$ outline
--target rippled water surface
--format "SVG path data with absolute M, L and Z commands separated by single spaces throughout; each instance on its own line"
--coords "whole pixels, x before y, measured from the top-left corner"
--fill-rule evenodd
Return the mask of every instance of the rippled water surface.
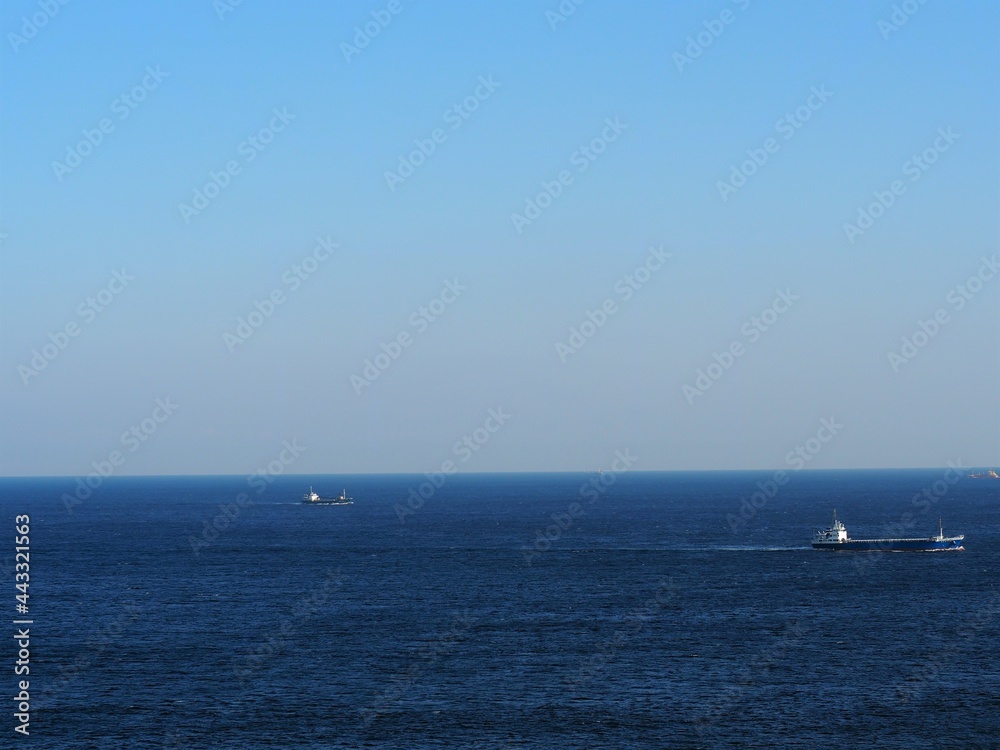
M 10 526 L 17 512 L 31 515 L 31 740 L 40 747 L 561 748 L 783 747 L 1000 748 L 1000 481 L 961 479 L 931 504 L 914 504 L 914 495 L 942 478 L 942 471 L 799 473 L 734 532 L 729 522 L 768 473 L 623 474 L 604 492 L 593 490 L 594 474 L 452 476 L 411 514 L 404 500 L 422 477 L 281 477 L 258 495 L 243 477 L 111 479 L 68 514 L 59 496 L 75 487 L 71 479 L 2 480 L 0 499 Z M 809 549 L 811 532 L 827 523 L 834 507 L 854 537 L 881 535 L 909 511 L 912 535 L 931 534 L 943 514 L 946 533 L 966 533 L 966 552 L 926 554 L 832 553 Z M 304 507 L 297 500 L 310 484 L 329 496 L 346 486 L 357 502 L 348 507 Z M 13 538 L 4 557 L 13 613 Z

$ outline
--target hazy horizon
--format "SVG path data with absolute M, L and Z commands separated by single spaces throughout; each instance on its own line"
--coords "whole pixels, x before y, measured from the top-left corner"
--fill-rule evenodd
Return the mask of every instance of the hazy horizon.
M 768 467 L 751 469 L 629 469 L 628 474 L 702 474 L 725 473 L 771 473 L 779 471 L 788 471 L 787 467 Z M 919 472 L 948 471 L 949 466 L 937 467 L 817 468 L 788 472 L 792 474 L 890 472 Z M 286 478 L 333 477 L 409 476 L 422 477 L 431 472 L 417 470 L 388 472 L 351 472 L 335 473 L 325 472 L 303 473 L 286 473 L 271 476 Z M 239 474 L 211 474 L 203 473 L 181 474 L 129 474 L 125 472 L 117 472 L 110 477 L 102 478 L 102 482 L 116 477 L 127 478 L 236 478 L 253 477 L 257 473 Z M 554 470 L 489 472 L 485 471 L 458 471 L 449 476 L 460 475 L 466 477 L 516 474 L 533 475 L 597 474 L 599 470 Z M 81 475 L 73 474 L 56 475 L 2 475 L 0 479 L 78 479 Z M 974 471 L 986 470 L 996 467 L 986 466 L 958 466 L 958 468 Z

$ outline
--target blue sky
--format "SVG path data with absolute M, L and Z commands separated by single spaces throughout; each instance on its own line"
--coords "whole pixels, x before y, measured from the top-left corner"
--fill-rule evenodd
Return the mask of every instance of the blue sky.
M 51 5 L 19 0 L 3 4 L 0 94 L 0 474 L 85 475 L 117 449 L 120 474 L 250 473 L 278 456 L 286 439 L 305 447 L 289 472 L 427 472 L 456 457 L 455 446 L 499 408 L 511 416 L 459 468 L 464 471 L 587 470 L 609 465 L 618 449 L 631 449 L 638 469 L 777 469 L 831 417 L 844 427 L 808 461 L 807 468 L 978 466 L 1000 462 L 1000 272 L 996 272 L 1000 188 L 1000 8 L 992 2 L 906 4 L 909 16 L 887 2 L 562 3 L 553 2 L 279 2 L 248 0 L 232 8 L 206 1 Z M 244 341 L 228 338 L 277 289 L 281 300 Z M 363 372 L 401 333 L 411 338 L 374 380 Z M 697 388 L 698 378 L 735 343 L 742 353 Z M 616 310 L 591 330 L 584 322 L 610 298 Z M 347 49 L 365 24 L 379 32 L 357 51 Z M 861 211 L 879 214 L 863 232 L 852 231 Z M 211 194 L 195 214 L 196 190 Z M 178 405 L 155 413 L 157 398 Z M 652 247 L 670 259 L 650 262 Z

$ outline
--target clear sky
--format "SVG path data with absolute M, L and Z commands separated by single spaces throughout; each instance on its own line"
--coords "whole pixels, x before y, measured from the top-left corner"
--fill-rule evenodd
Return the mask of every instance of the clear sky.
M 1000 5 L 985 2 L 888 2 L 537 2 L 278 2 L 274 0 L 67 3 L 12 0 L 0 6 L 0 474 L 82 476 L 117 450 L 119 474 L 249 473 L 284 454 L 293 473 L 423 472 L 451 460 L 463 471 L 586 470 L 609 467 L 619 449 L 632 451 L 635 470 L 788 468 L 788 454 L 814 437 L 806 468 L 927 467 L 1000 463 L 1000 220 Z M 454 447 L 467 434 L 477 450 Z

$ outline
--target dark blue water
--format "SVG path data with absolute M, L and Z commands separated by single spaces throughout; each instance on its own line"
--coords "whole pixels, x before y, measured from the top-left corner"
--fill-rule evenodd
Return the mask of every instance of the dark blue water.
M 555 748 L 791 747 L 1000 748 L 1000 481 L 961 479 L 923 504 L 913 496 L 943 477 L 942 471 L 799 473 L 735 532 L 726 520 L 770 473 L 624 474 L 605 492 L 596 492 L 585 474 L 454 476 L 401 522 L 399 512 L 421 477 L 279 477 L 259 495 L 241 478 L 112 478 L 68 513 L 59 497 L 75 488 L 70 479 L 0 480 L 8 542 L 2 558 L 12 619 L 14 514 L 31 516 L 31 742 L 38 747 Z M 948 532 L 968 535 L 963 554 L 822 553 L 807 546 L 814 529 L 826 524 L 834 507 L 855 537 L 884 535 L 888 524 L 905 524 L 916 537 L 934 533 L 941 514 Z M 357 502 L 349 507 L 304 507 L 296 501 L 310 484 L 331 496 L 346 486 Z M 7 636 L 5 694 L 14 697 L 13 640 Z M 2 735 L 18 740 L 8 709 Z

